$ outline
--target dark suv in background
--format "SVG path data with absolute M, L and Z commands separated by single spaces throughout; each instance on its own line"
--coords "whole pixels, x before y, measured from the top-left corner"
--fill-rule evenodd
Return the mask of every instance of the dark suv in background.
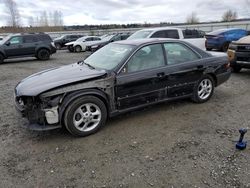
M 60 37 L 54 39 L 54 43 L 57 49 L 59 50 L 64 47 L 66 47 L 65 44 L 71 42 L 75 41 L 80 38 L 84 36 L 85 35 L 77 35 L 72 34 L 68 35 L 63 35 Z
M 42 33 L 20 33 L 18 34 L 9 35 L 2 40 L 0 42 L 0 63 L 1 63 L 5 60 L 3 59 L 22 57 L 35 57 L 38 59 L 43 60 L 47 60 L 51 57 L 49 56 L 57 51 L 50 36 L 46 34 Z

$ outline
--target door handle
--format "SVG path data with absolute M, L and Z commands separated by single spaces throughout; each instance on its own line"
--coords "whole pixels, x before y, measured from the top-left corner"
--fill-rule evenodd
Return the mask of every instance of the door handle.
M 163 72 L 159 73 L 157 73 L 157 77 L 159 78 L 163 78 L 165 75 L 165 73 Z

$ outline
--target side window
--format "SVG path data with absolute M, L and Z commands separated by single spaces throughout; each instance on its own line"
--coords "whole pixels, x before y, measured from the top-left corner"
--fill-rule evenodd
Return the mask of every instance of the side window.
M 9 42 L 10 42 L 11 45 L 17 44 L 21 44 L 22 42 L 22 37 L 14 37 L 12 38 L 11 38 Z
M 154 33 L 151 37 L 152 38 L 166 38 L 165 33 L 164 31 L 158 31 Z
M 132 72 L 150 69 L 160 67 L 165 65 L 165 62 L 162 48 L 161 44 L 153 44 L 155 45 L 150 45 L 142 48 L 134 54 L 127 64 L 127 68 L 126 66 L 127 72 Z
M 91 41 L 92 39 L 93 38 L 89 37 L 84 40 L 86 41 Z
M 165 33 L 166 38 L 168 38 L 179 39 L 179 35 L 177 30 L 166 30 Z
M 199 58 L 199 56 L 194 52 L 190 49 L 184 45 L 183 44 L 171 42 L 172 43 L 165 43 L 164 46 L 166 53 L 167 57 L 167 61 L 168 65 L 177 64 L 192 61 L 198 60 Z
M 26 43 L 30 43 L 37 42 L 38 41 L 36 37 L 34 36 L 24 36 L 23 38 L 23 42 Z

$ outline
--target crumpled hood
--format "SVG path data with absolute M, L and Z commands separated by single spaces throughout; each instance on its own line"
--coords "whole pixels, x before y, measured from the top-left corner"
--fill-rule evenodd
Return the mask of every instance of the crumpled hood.
M 75 63 L 75 64 L 68 65 L 43 71 L 32 75 L 26 78 L 19 83 L 16 87 L 15 91 L 17 96 L 36 96 L 44 92 L 57 87 L 76 82 L 105 75 L 107 71 L 103 70 L 98 70 L 89 68 L 88 65 Z

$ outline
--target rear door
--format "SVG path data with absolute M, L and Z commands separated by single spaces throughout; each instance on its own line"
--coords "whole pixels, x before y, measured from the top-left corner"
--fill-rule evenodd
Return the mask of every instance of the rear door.
M 22 50 L 23 44 L 23 37 L 21 36 L 15 36 L 10 39 L 10 40 L 5 43 L 5 51 L 7 56 L 9 57 L 14 56 L 18 56 L 23 55 L 23 48 Z
M 24 55 L 28 55 L 35 54 L 35 50 L 38 45 L 38 41 L 37 37 L 36 37 L 32 35 L 26 35 L 28 36 L 24 36 L 23 39 L 23 53 Z
M 166 81 L 164 73 L 164 68 L 166 68 L 165 60 L 162 45 L 160 44 L 154 44 L 143 47 L 134 54 L 127 63 L 120 74 L 117 76 L 116 85 L 116 98 L 118 105 L 118 109 L 125 109 L 130 108 L 157 101 L 162 99 L 166 97 Z
M 168 96 L 169 98 L 178 97 L 184 96 L 192 94 L 195 85 L 201 78 L 205 69 L 205 65 L 202 60 L 200 55 L 198 54 L 186 45 L 182 43 L 174 42 L 169 42 L 164 44 L 164 48 L 166 53 L 167 61 L 167 68 L 165 73 L 168 80 L 167 84 L 168 90 Z

